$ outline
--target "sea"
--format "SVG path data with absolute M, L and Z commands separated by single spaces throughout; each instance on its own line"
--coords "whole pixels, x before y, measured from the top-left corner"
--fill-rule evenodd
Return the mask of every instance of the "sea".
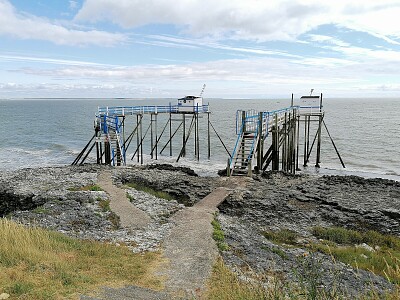
M 47 166 L 70 165 L 93 135 L 93 125 L 98 107 L 115 106 L 176 105 L 176 99 L 0 99 L 0 171 Z M 366 177 L 380 177 L 400 181 L 400 99 L 378 98 L 337 99 L 325 98 L 323 104 L 326 125 L 346 168 L 343 168 L 327 131 L 323 127 L 322 132 L 321 163 L 319 168 L 315 168 L 315 154 L 311 155 L 309 164 L 305 168 L 300 164 L 303 173 L 354 175 Z M 182 131 L 178 130 L 172 141 L 173 152 L 171 157 L 168 144 L 160 155 L 169 138 L 169 128 L 166 115 L 161 114 L 157 116 L 157 135 L 160 139 L 158 149 L 157 160 L 150 158 L 150 132 L 144 140 L 143 160 L 145 164 L 156 163 L 168 163 L 192 168 L 201 175 L 215 175 L 217 170 L 225 168 L 229 156 L 228 152 L 232 152 L 236 141 L 236 116 L 238 110 L 270 111 L 290 106 L 290 99 L 206 99 L 202 102 L 210 105 L 210 121 L 215 130 L 210 128 L 211 155 L 208 159 L 207 116 L 203 115 L 199 121 L 200 139 L 200 161 L 195 158 L 193 135 L 189 138 L 185 157 L 176 162 L 182 146 Z M 136 138 L 134 138 L 127 152 L 128 164 L 137 164 L 137 156 L 131 159 L 136 149 Z M 131 116 L 126 119 L 125 131 L 128 136 L 135 126 L 136 117 Z M 174 132 L 181 122 L 181 116 L 176 115 L 172 124 Z M 143 135 L 151 122 L 144 117 Z M 91 153 L 86 161 L 90 163 L 95 161 L 95 154 Z M 189 129 L 190 120 L 188 116 L 186 130 Z

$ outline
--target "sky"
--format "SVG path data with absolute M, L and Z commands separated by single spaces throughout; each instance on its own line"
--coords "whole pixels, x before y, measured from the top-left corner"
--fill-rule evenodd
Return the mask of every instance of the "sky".
M 325 1 L 307 0 L 173 0 L 28 0 L 0 0 L 0 98 L 47 97 L 109 98 L 114 97 L 137 98 L 174 98 L 192 94 L 197 96 L 205 83 L 204 98 L 263 98 L 286 97 L 292 93 L 296 95 L 308 94 L 311 89 L 328 97 L 400 97 L 400 0 L 346 0 Z

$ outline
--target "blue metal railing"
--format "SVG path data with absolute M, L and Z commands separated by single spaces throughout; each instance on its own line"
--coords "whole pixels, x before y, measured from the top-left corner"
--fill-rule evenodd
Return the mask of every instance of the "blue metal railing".
M 253 155 L 255 144 L 258 138 L 259 118 L 259 112 L 253 111 L 249 111 L 245 113 L 245 118 L 243 121 L 243 111 L 239 110 L 236 113 L 236 134 L 238 135 L 235 146 L 232 153 L 229 163 L 230 167 L 232 164 L 232 162 L 235 157 L 237 151 L 238 145 L 242 135 L 244 127 L 246 128 L 246 131 L 254 132 L 254 136 L 251 148 L 247 158 L 249 161 Z M 262 112 L 262 118 L 263 128 L 265 128 L 265 132 L 263 138 L 267 137 L 269 133 L 269 125 L 270 117 L 272 116 L 278 117 L 278 115 L 295 110 L 297 111 L 303 107 L 299 106 L 291 106 L 285 108 L 269 111 Z
M 186 105 L 170 105 L 148 106 L 128 106 L 98 107 L 98 115 L 101 116 L 105 115 L 110 116 L 118 116 L 138 114 L 161 113 L 178 113 L 183 112 L 187 113 L 191 112 L 200 113 L 205 113 L 209 112 L 209 104 L 205 105 L 198 105 L 192 106 Z

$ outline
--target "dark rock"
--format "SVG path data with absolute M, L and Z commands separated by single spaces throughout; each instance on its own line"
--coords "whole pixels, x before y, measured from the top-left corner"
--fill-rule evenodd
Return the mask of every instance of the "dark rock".
M 184 173 L 190 176 L 195 176 L 195 177 L 199 176 L 195 173 L 195 171 L 187 167 L 179 167 L 173 166 L 169 164 L 153 164 L 145 166 L 145 168 L 150 170 L 155 169 L 160 170 L 177 171 Z

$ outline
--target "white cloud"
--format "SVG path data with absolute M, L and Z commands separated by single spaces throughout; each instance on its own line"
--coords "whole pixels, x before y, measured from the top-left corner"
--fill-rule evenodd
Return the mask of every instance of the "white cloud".
M 179 4 L 171 0 L 118 0 L 86 0 L 76 16 L 75 20 L 96 22 L 102 20 L 108 20 L 127 28 L 131 28 L 153 23 L 164 24 L 173 24 L 182 30 L 195 35 L 223 38 L 265 40 L 293 40 L 298 36 L 324 24 L 334 24 L 369 33 L 391 40 L 400 38 L 399 27 L 400 29 L 400 3 L 396 0 L 381 0 L 378 5 L 375 0 L 367 0 L 363 1 L 351 0 L 322 1 L 318 0 L 299 0 L 291 1 L 283 0 L 275 1 L 253 0 L 206 0 L 180 1 Z
M 8 0 L 0 0 L 0 35 L 4 35 L 16 37 L 22 39 L 32 39 L 49 41 L 61 45 L 88 45 L 111 46 L 121 43 L 128 39 L 122 34 L 93 30 L 86 31 L 70 29 L 57 24 L 52 23 L 46 19 L 24 14 L 18 14 Z
M 75 10 L 78 6 L 78 5 L 77 1 L 71 0 L 69 2 L 69 7 L 71 10 Z
M 107 64 L 103 64 L 91 62 L 75 60 L 58 59 L 42 57 L 26 56 L 16 55 L 4 54 L 0 54 L 0 61 L 13 62 L 28 62 L 41 63 L 58 65 L 79 66 L 89 66 L 118 67 L 115 65 Z
M 138 0 L 134 1 L 126 0 L 117 1 L 109 0 L 87 0 L 76 16 L 76 20 L 98 21 L 106 19 L 127 28 L 135 27 L 152 23 L 174 24 L 194 35 L 221 37 L 228 36 L 232 38 L 244 39 L 248 38 L 264 40 L 273 39 L 283 39 L 290 40 L 316 25 L 303 21 L 308 18 L 314 20 L 326 9 L 320 4 L 309 5 L 306 0 L 301 2 L 250 0 L 227 0 L 215 1 L 211 0 L 195 1 L 181 1 L 178 5 L 175 1 L 167 0 Z

